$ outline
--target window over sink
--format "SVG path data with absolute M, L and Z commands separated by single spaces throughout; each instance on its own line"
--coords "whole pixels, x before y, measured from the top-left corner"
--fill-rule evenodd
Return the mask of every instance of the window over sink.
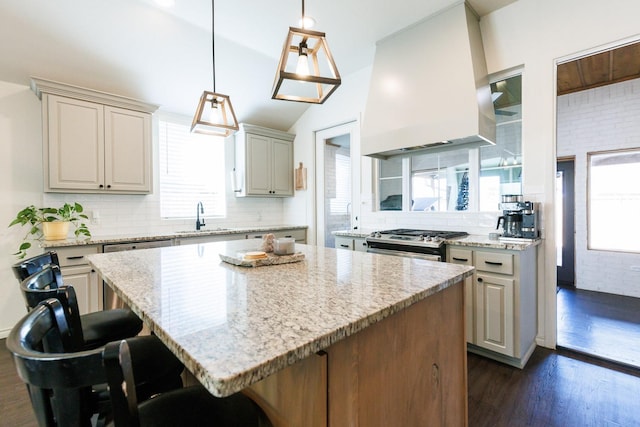
M 483 211 L 497 211 L 501 194 L 521 194 L 522 152 L 522 81 L 521 74 L 512 74 L 499 76 L 492 80 L 491 89 L 496 117 L 496 144 L 475 148 L 461 148 L 435 152 L 423 152 L 404 157 L 396 157 L 385 160 L 377 160 L 374 169 L 378 210 L 415 211 L 428 212 Z
M 225 186 L 225 157 L 224 150 L 225 142 L 223 138 L 204 134 L 191 133 L 189 119 L 168 119 L 160 118 L 159 123 L 159 163 L 160 209 L 162 218 L 173 219 L 192 218 L 196 216 L 196 207 L 199 201 L 203 204 L 205 217 L 224 217 L 226 213 Z

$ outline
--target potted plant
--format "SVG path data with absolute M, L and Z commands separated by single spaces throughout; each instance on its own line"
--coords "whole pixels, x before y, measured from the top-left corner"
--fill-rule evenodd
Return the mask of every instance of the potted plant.
M 70 224 L 74 225 L 75 229 L 74 233 L 77 239 L 81 236 L 88 238 L 91 234 L 87 226 L 82 220 L 89 219 L 87 215 L 83 213 L 83 207 L 78 203 L 65 203 L 62 207 L 58 208 L 47 207 L 41 208 L 37 208 L 33 205 L 28 206 L 18 212 L 15 219 L 9 225 L 9 227 L 18 224 L 22 226 L 28 225 L 29 229 L 23 240 L 25 241 L 19 246 L 19 250 L 14 254 L 20 259 L 25 258 L 27 250 L 31 247 L 31 243 L 27 240 L 62 240 L 67 238 Z

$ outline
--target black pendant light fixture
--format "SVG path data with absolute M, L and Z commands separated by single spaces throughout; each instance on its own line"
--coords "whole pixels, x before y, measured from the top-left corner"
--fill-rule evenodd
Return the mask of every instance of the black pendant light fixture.
M 230 100 L 229 96 L 216 93 L 215 66 L 215 0 L 212 0 L 212 62 L 213 92 L 205 90 L 200 99 L 191 127 L 191 132 L 201 133 L 225 137 L 240 129 Z
M 290 27 L 283 49 L 274 83 L 272 98 L 276 99 L 301 102 L 322 104 L 337 88 L 341 83 L 341 79 L 326 40 L 325 33 L 310 30 L 305 28 L 305 4 L 302 0 L 302 11 L 301 28 Z

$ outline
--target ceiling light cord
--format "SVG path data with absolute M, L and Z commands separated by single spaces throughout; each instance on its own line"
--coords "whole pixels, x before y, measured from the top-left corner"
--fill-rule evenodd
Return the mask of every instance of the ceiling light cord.
M 305 26 L 305 4 L 304 0 L 302 0 L 302 18 L 301 16 L 302 27 L 304 30 Z
M 213 92 L 216 93 L 216 78 L 215 55 L 215 0 L 212 0 L 212 27 L 211 25 L 212 31 L 212 78 Z

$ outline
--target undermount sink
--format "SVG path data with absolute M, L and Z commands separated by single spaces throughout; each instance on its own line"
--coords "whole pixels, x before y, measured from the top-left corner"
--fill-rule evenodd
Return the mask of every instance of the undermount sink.
M 191 230 L 177 231 L 173 233 L 176 234 L 190 234 L 197 233 L 216 232 L 227 231 L 231 231 L 234 229 L 228 228 L 202 228 L 204 229 L 196 230 Z

